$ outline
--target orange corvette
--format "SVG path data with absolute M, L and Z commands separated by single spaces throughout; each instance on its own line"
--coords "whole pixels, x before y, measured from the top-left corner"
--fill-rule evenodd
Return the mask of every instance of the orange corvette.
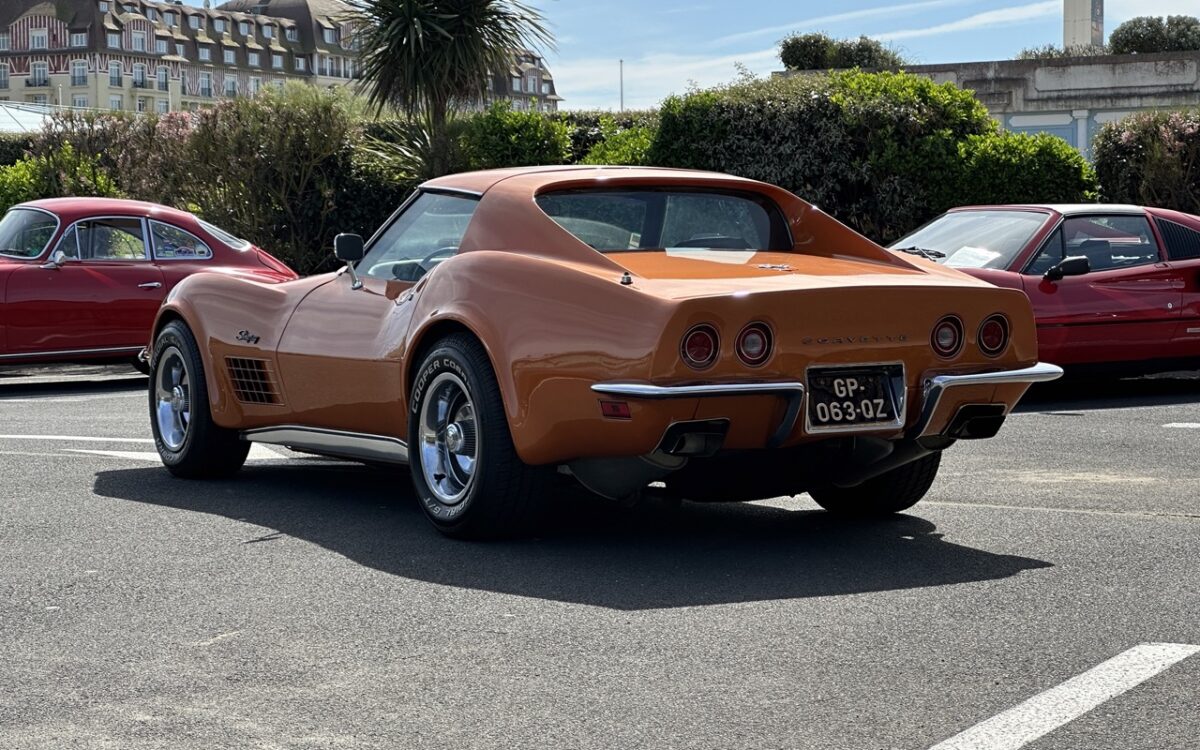
M 827 510 L 850 514 L 889 514 L 913 506 L 932 485 L 942 451 L 960 439 L 991 438 L 1031 383 L 1057 378 L 1060 368 L 1039 363 L 1031 305 L 1020 291 L 993 287 L 954 270 L 885 250 L 781 188 L 720 174 L 641 168 L 549 167 L 470 173 L 425 183 L 371 240 L 340 234 L 334 245 L 343 270 L 277 285 L 216 273 L 194 275 L 174 288 L 157 316 L 149 353 L 151 425 L 162 461 L 182 477 L 224 476 L 239 470 L 253 441 L 329 456 L 410 465 L 415 489 L 430 520 L 445 534 L 476 537 L 516 533 L 533 522 L 564 474 L 604 497 L 627 499 L 651 492 L 704 501 L 741 501 L 807 492 Z

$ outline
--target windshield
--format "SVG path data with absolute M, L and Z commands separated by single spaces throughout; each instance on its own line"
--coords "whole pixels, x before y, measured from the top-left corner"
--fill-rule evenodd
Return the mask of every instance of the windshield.
M 246 240 L 237 237 L 208 222 L 197 219 L 199 225 L 213 237 L 228 246 L 236 250 L 246 250 L 251 247 L 251 243 Z
M 991 210 L 949 212 L 890 246 L 894 250 L 918 249 L 926 251 L 939 262 L 952 267 L 973 268 L 1007 269 L 1014 259 L 1049 218 L 1049 214 L 1033 211 Z
M 35 258 L 41 255 L 57 229 L 58 220 L 54 215 L 33 209 L 14 208 L 8 211 L 0 221 L 0 255 L 28 259 Z
M 537 205 L 569 233 L 600 252 L 614 252 L 692 249 L 692 253 L 712 251 L 790 251 L 792 247 L 781 210 L 765 197 L 749 193 L 647 189 L 625 190 L 587 190 L 544 194 L 537 197 Z

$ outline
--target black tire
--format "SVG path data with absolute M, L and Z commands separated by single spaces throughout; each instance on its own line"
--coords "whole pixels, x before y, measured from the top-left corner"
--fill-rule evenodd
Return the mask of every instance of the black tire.
M 842 488 L 830 486 L 809 491 L 810 496 L 825 510 L 843 516 L 864 518 L 885 516 L 902 512 L 917 504 L 926 494 L 935 480 L 940 464 L 941 452 L 938 451 L 894 469 L 854 487 Z
M 140 358 L 135 357 L 130 361 L 130 365 L 139 372 L 144 375 L 150 375 L 150 366 L 147 362 L 143 362 Z
M 410 401 L 408 432 L 411 470 L 416 494 L 427 517 L 441 533 L 457 538 L 482 539 L 518 536 L 533 532 L 542 521 L 554 474 L 552 467 L 532 467 L 521 461 L 514 447 L 499 387 L 486 352 L 477 340 L 467 334 L 454 334 L 436 342 L 423 358 L 415 373 Z M 438 418 L 439 406 L 445 406 L 445 416 Z
M 164 465 L 175 476 L 192 479 L 212 479 L 230 477 L 243 466 L 250 448 L 250 443 L 240 439 L 236 431 L 220 427 L 212 420 L 203 365 L 198 346 L 190 329 L 182 321 L 172 321 L 165 326 L 156 338 L 151 360 L 149 391 L 150 420 L 156 447 Z M 182 365 L 187 384 L 179 383 L 179 399 L 186 405 L 187 413 L 173 415 L 179 417 L 177 430 L 170 424 L 174 417 L 159 415 L 164 408 L 169 416 L 174 405 L 163 405 L 160 398 L 166 392 L 174 392 L 173 371 L 177 365 Z

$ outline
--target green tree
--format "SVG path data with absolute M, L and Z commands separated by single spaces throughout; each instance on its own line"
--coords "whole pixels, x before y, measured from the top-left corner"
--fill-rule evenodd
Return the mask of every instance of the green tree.
M 489 74 L 508 74 L 514 50 L 554 46 L 541 13 L 519 0 L 353 0 L 351 19 L 361 51 L 363 90 L 376 108 L 392 106 L 414 117 L 420 117 L 430 132 L 431 172 L 445 175 L 450 169 L 453 144 L 449 129 L 449 117 L 458 104 L 481 100 Z
M 1144 16 L 1131 19 L 1117 27 L 1110 36 L 1109 46 L 1113 54 L 1145 54 L 1163 52 L 1200 50 L 1200 19 L 1189 16 L 1178 16 L 1162 17 Z
M 897 69 L 906 64 L 905 59 L 898 53 L 878 41 L 865 36 L 854 39 L 838 40 L 821 33 L 794 34 L 781 41 L 781 59 L 788 70 L 817 70 L 859 68 L 881 70 Z

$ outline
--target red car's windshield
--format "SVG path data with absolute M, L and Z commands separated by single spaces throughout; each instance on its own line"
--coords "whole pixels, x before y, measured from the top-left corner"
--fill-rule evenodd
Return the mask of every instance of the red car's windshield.
M 1037 211 L 993 210 L 972 210 L 947 213 L 890 246 L 894 250 L 919 250 L 941 263 L 952 267 L 973 268 L 1006 269 L 1049 218 L 1049 214 Z
M 536 199 L 538 206 L 558 224 L 577 238 L 600 252 L 615 252 L 686 249 L 732 251 L 791 251 L 792 247 L 782 212 L 765 197 L 751 193 L 648 189 L 619 189 L 615 190 L 584 190 L 541 194 Z

